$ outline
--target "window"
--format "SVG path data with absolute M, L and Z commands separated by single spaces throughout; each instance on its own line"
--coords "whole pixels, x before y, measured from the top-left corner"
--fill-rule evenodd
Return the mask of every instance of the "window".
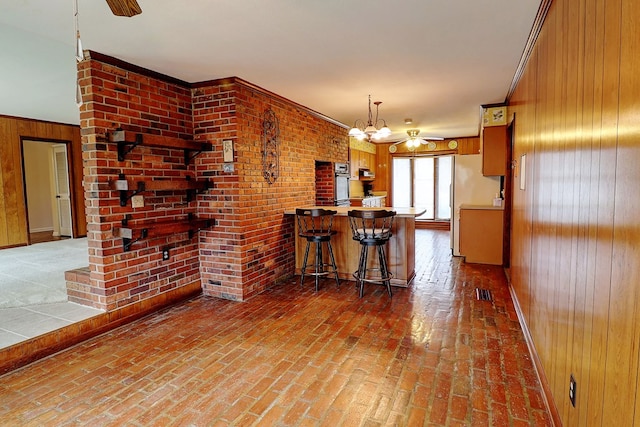
M 416 219 L 421 220 L 449 220 L 451 216 L 451 202 L 452 156 L 431 156 L 429 157 L 403 158 L 393 158 L 393 173 L 392 177 L 393 197 L 392 206 L 403 207 L 415 207 L 425 209 L 425 213 Z

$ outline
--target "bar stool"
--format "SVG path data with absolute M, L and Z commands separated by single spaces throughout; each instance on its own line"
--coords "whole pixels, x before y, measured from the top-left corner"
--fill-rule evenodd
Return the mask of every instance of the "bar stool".
M 359 286 L 359 297 L 363 297 L 365 282 L 370 283 L 384 284 L 390 297 L 392 296 L 390 281 L 393 277 L 393 273 L 389 272 L 386 259 L 384 246 L 389 240 L 392 234 L 393 221 L 396 214 L 396 211 L 378 210 L 351 210 L 348 212 L 349 222 L 352 230 L 353 240 L 359 241 L 361 248 L 358 270 L 352 274 L 357 281 Z M 367 268 L 369 247 L 375 247 L 378 257 L 378 266 Z
M 332 230 L 333 217 L 338 211 L 318 208 L 312 209 L 296 209 L 296 213 L 298 224 L 298 235 L 306 240 L 306 246 L 303 265 L 301 271 L 301 287 L 303 284 L 305 275 L 310 275 L 315 276 L 315 290 L 318 291 L 320 277 L 333 274 L 338 287 L 340 285 L 337 268 L 331 242 L 331 237 L 336 234 L 336 230 Z M 314 271 L 307 273 L 309 249 L 312 243 L 315 243 L 315 254 Z M 323 243 L 325 244 L 330 258 L 330 263 L 324 262 L 323 255 Z

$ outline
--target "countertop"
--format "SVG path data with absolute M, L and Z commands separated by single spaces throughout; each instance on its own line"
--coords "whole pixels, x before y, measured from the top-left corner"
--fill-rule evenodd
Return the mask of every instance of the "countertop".
M 351 200 L 363 200 L 368 199 L 366 200 L 373 199 L 379 199 L 386 198 L 386 196 L 357 196 L 353 197 L 350 197 Z
M 504 210 L 504 206 L 483 205 L 482 205 L 461 204 L 459 208 L 460 209 L 465 209 L 484 210 Z
M 414 218 L 421 215 L 425 212 L 425 209 L 420 208 L 398 207 L 375 207 L 371 208 L 365 207 L 333 206 L 302 206 L 301 208 L 311 209 L 316 208 L 328 209 L 337 211 L 337 216 L 347 216 L 349 210 L 381 210 L 396 211 L 396 217 L 412 217 Z M 285 210 L 284 215 L 295 215 L 295 208 Z

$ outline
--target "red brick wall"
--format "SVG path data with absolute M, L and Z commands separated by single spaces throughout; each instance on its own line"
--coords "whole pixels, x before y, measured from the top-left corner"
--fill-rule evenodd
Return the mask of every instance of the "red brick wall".
M 239 300 L 243 300 L 292 275 L 294 271 L 294 218 L 283 216 L 284 210 L 315 203 L 315 160 L 330 162 L 346 161 L 348 154 L 347 130 L 320 118 L 297 105 L 237 79 L 231 79 L 224 82 L 198 85 L 194 90 L 194 132 L 200 138 L 212 141 L 219 147 L 224 139 L 233 139 L 235 151 L 234 173 L 223 172 L 221 150 L 201 163 L 202 175 L 215 175 L 216 188 L 200 198 L 199 210 L 214 211 L 219 223 L 215 229 L 201 233 L 201 261 L 204 292 L 209 295 Z M 265 180 L 262 173 L 262 125 L 264 112 L 270 108 L 279 120 L 280 138 L 279 150 L 280 158 L 279 178 L 271 185 Z
M 315 185 L 316 197 L 315 204 L 319 206 L 333 206 L 335 199 L 334 189 L 335 185 L 335 180 L 334 167 L 333 163 L 323 162 L 316 162 L 315 169 Z
M 282 215 L 285 210 L 315 203 L 315 161 L 344 162 L 348 156 L 347 130 L 294 103 L 238 79 L 201 83 L 191 85 L 141 71 L 128 64 L 109 65 L 100 58 L 80 63 L 79 75 L 85 103 L 81 109 L 91 279 L 90 284 L 77 292 L 76 301 L 108 310 L 119 307 L 201 280 L 205 294 L 235 300 L 244 300 L 294 273 L 293 218 Z M 116 179 L 119 173 L 131 176 L 211 179 L 214 187 L 200 195 L 190 204 L 180 192 L 145 193 L 145 208 L 119 207 L 118 192 L 110 189 L 110 181 Z M 180 235 L 136 242 L 130 252 L 123 252 L 122 239 L 113 234 L 127 214 L 135 224 L 155 220 L 180 220 L 189 213 L 217 219 L 217 225 L 211 229 L 199 232 L 193 239 Z M 213 143 L 213 151 L 201 153 L 188 166 L 184 166 L 182 150 L 136 147 L 121 163 L 117 158 L 117 145 L 107 141 L 107 132 L 118 127 L 131 131 L 195 139 Z M 267 107 L 275 112 L 280 122 L 280 176 L 274 184 L 268 184 L 262 176 L 262 116 Z M 232 173 L 223 170 L 222 141 L 227 139 L 233 141 L 235 152 Z M 170 260 L 162 262 L 161 251 L 166 246 L 172 247 Z
M 185 167 L 182 150 L 137 147 L 122 161 L 118 161 L 116 144 L 107 142 L 107 133 L 119 127 L 131 131 L 177 137 L 191 138 L 193 134 L 191 96 L 189 88 L 90 59 L 79 64 L 79 74 L 84 103 L 81 109 L 81 129 L 83 141 L 84 176 L 91 284 L 70 294 L 70 300 L 109 310 L 151 297 L 175 288 L 200 280 L 197 239 L 190 239 L 184 234 L 136 242 L 128 252 L 124 252 L 121 238 L 114 236 L 114 232 L 126 215 L 130 216 L 132 224 L 152 221 L 177 220 L 191 213 L 196 213 L 196 202 L 186 203 L 185 195 L 175 192 L 144 193 L 145 204 L 143 208 L 132 208 L 130 201 L 124 208 L 119 205 L 119 192 L 111 190 L 109 183 L 123 173 L 128 177 L 137 176 L 171 178 L 195 177 L 195 166 Z M 168 246 L 172 248 L 172 257 L 167 261 L 162 261 L 161 249 Z

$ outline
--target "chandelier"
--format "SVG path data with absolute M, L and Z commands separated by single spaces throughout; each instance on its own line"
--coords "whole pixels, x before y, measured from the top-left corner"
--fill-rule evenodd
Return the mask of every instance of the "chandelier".
M 368 119 L 366 125 L 363 121 L 359 119 L 354 123 L 354 127 L 350 129 L 349 136 L 355 137 L 356 139 L 361 140 L 367 139 L 367 141 L 384 139 L 392 133 L 390 129 L 388 128 L 384 119 L 379 119 L 378 116 L 379 105 L 383 102 L 379 101 L 375 101 L 374 103 L 376 107 L 375 122 L 373 119 L 371 104 L 371 95 L 369 95 L 368 112 Z M 379 122 L 382 122 L 382 127 L 378 128 Z

